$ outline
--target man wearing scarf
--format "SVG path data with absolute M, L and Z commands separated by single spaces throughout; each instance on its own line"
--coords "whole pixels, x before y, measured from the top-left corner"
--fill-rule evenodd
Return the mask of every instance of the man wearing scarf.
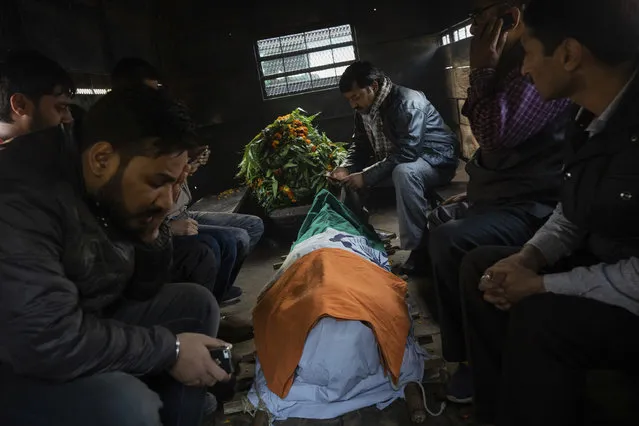
M 355 129 L 352 144 L 346 163 L 333 171 L 329 179 L 343 185 L 349 193 L 345 202 L 355 210 L 364 211 L 358 204 L 356 194 L 365 188 L 383 185 L 391 180 L 396 192 L 401 248 L 413 251 L 412 258 L 422 250 L 422 235 L 426 227 L 428 202 L 426 196 L 429 189 L 447 184 L 454 177 L 458 162 L 459 144 L 457 137 L 445 124 L 439 113 L 422 92 L 417 91 L 394 84 L 383 72 L 367 62 L 355 62 L 346 69 L 340 80 L 340 90 L 355 111 Z

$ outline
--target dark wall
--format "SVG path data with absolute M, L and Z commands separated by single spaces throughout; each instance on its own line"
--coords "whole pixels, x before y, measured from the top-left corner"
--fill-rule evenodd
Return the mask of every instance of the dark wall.
M 229 12 L 222 15 L 206 2 L 191 2 L 190 6 L 177 9 L 168 4 L 160 12 L 163 27 L 170 27 L 160 45 L 162 65 L 168 85 L 172 93 L 190 105 L 197 120 L 205 126 L 203 133 L 213 149 L 210 163 L 193 178 L 195 197 L 221 191 L 237 184 L 234 177 L 244 145 L 275 118 L 299 106 L 311 113 L 322 112 L 317 124 L 334 141 L 347 141 L 352 133 L 352 111 L 336 89 L 263 101 L 254 49 L 255 40 L 335 25 L 351 24 L 355 31 L 360 58 L 371 61 L 386 71 L 395 82 L 425 92 L 451 125 L 456 126 L 455 111 L 447 95 L 445 81 L 445 56 L 438 52 L 438 32 L 463 18 L 467 8 L 465 2 L 445 2 L 457 8 L 441 10 L 441 2 L 396 0 L 388 8 L 382 5 L 358 7 L 361 3 L 326 0 L 319 6 L 292 7 L 282 3 L 244 11 L 240 14 Z
M 196 120 L 204 126 L 203 133 L 213 149 L 211 164 L 196 175 L 196 196 L 223 190 L 235 185 L 234 176 L 243 146 L 262 128 L 277 116 L 299 106 L 312 113 L 323 112 L 317 124 L 335 141 L 346 141 L 352 133 L 352 114 L 337 89 L 265 101 L 262 97 L 254 51 L 255 40 L 342 24 L 351 24 L 355 30 L 360 58 L 372 61 L 385 70 L 395 82 L 423 91 L 440 110 L 451 126 L 456 126 L 456 112 L 446 91 L 445 76 L 446 56 L 437 48 L 438 38 L 433 35 L 462 19 L 468 9 L 467 0 L 389 0 L 374 2 L 326 0 L 301 5 L 288 2 L 222 4 L 208 0 L 20 0 L 1 0 L 0 5 L 0 50 L 21 47 L 35 48 L 57 60 L 74 74 L 78 84 L 102 87 L 108 83 L 107 75 L 117 60 L 125 56 L 140 56 L 155 64 L 161 69 L 171 93 L 189 105 Z

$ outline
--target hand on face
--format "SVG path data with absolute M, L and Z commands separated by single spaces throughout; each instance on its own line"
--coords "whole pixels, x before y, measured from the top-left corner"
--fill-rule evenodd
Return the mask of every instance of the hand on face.
M 543 277 L 527 267 L 522 262 L 520 256 L 514 255 L 497 263 L 487 270 L 480 281 L 479 289 L 484 292 L 484 299 L 488 302 L 495 305 L 498 309 L 507 310 L 514 304 L 531 295 L 546 292 L 543 283 Z
M 478 32 L 471 40 L 470 55 L 470 65 L 472 69 L 491 68 L 493 69 L 497 67 L 505 46 L 508 32 L 502 33 L 503 22 L 501 19 L 491 18 L 480 28 Z

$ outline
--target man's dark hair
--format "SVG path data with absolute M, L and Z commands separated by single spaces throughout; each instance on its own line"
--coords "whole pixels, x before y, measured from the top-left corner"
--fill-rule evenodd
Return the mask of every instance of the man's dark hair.
M 356 83 L 359 88 L 365 88 L 371 86 L 376 81 L 380 84 L 384 81 L 385 75 L 381 70 L 375 67 L 369 62 L 361 61 L 357 61 L 348 66 L 342 75 L 339 82 L 339 88 L 342 94 L 351 91 L 353 88 L 353 84 Z
M 125 159 L 125 163 L 134 156 L 158 157 L 162 155 L 177 154 L 194 149 L 199 146 L 194 124 L 190 118 L 184 106 L 172 100 L 161 92 L 145 86 L 114 89 L 95 103 L 84 118 L 81 145 L 83 151 L 101 141 L 109 142 Z
M 120 60 L 113 69 L 111 75 L 112 88 L 136 86 L 143 84 L 144 80 L 159 80 L 159 73 L 155 67 L 143 59 L 134 57 L 128 57 Z
M 58 86 L 63 90 L 55 95 L 66 93 L 71 98 L 75 93 L 75 86 L 70 76 L 59 64 L 36 51 L 15 51 L 8 54 L 4 63 L 0 64 L 0 122 L 11 123 L 11 97 L 18 93 L 23 94 L 37 105 L 42 97 L 46 95 L 53 95 L 55 90 Z
M 590 50 L 597 59 L 609 65 L 616 65 L 636 59 L 639 51 L 639 0 L 532 0 L 525 10 L 524 15 L 524 21 L 533 36 L 541 41 L 547 55 L 551 55 L 565 39 L 573 38 Z

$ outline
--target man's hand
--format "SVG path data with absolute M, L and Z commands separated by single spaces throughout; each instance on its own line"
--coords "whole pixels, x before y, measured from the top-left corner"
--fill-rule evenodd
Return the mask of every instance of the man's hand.
M 465 191 L 464 193 L 458 194 L 447 199 L 440 204 L 442 205 L 448 205 L 463 202 L 467 200 L 467 194 Z
M 178 358 L 173 367 L 169 370 L 169 374 L 179 382 L 189 386 L 209 387 L 220 381 L 228 381 L 231 377 L 211 358 L 210 349 L 225 347 L 230 345 L 218 339 L 212 338 L 206 335 L 193 333 L 182 333 L 177 336 L 180 343 L 180 349 Z
M 543 283 L 543 277 L 532 270 L 523 265 L 517 257 L 512 256 L 497 263 L 486 271 L 481 280 L 479 288 L 484 292 L 484 299 L 488 302 L 493 304 L 503 310 L 507 310 L 512 305 L 531 295 L 546 292 Z
M 502 54 L 507 38 L 507 31 L 502 34 L 501 30 L 504 22 L 500 19 L 491 18 L 480 30 L 478 34 L 473 37 L 471 41 L 470 54 L 470 63 L 471 69 L 486 68 L 496 68 Z
M 332 171 L 328 177 L 330 181 L 331 180 L 339 182 L 343 180 L 344 178 L 348 177 L 350 173 L 348 169 L 344 167 L 337 167 Z
M 193 219 L 189 218 L 190 219 L 178 220 L 174 220 L 170 222 L 171 231 L 174 236 L 187 236 L 198 235 L 198 222 Z
M 358 190 L 364 188 L 365 185 L 363 175 L 360 171 L 360 173 L 354 173 L 347 176 L 341 180 L 342 184 L 353 190 Z

